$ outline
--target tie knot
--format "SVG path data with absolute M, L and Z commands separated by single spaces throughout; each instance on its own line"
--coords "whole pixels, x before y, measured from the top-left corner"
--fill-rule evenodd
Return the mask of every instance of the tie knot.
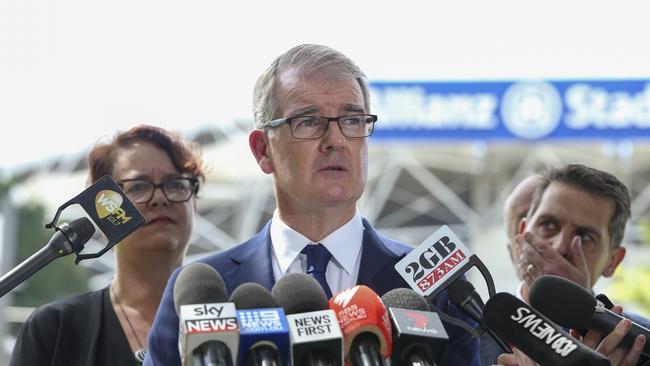
M 332 256 L 325 246 L 321 244 L 310 244 L 305 246 L 301 252 L 307 256 L 307 273 L 310 274 L 314 272 L 318 272 L 325 273 L 328 263 Z

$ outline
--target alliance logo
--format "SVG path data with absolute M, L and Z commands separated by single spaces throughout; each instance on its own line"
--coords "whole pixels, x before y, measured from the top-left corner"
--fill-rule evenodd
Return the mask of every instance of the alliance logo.
M 95 207 L 99 218 L 103 219 L 105 218 L 114 225 L 119 225 L 127 223 L 133 217 L 126 216 L 126 212 L 121 208 L 123 201 L 123 197 L 117 192 L 110 190 L 103 190 L 98 192 L 95 199 Z
M 525 139 L 536 139 L 544 137 L 553 132 L 558 126 L 560 122 L 562 114 L 562 99 L 559 93 L 555 87 L 547 82 L 537 81 L 529 81 L 527 82 L 520 82 L 512 84 L 505 92 L 502 98 L 501 107 L 501 117 L 504 125 L 513 135 Z

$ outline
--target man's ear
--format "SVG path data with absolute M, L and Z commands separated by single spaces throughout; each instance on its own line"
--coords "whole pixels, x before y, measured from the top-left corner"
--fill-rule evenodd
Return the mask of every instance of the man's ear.
M 608 262 L 605 267 L 601 275 L 605 277 L 610 277 L 614 274 L 617 267 L 621 263 L 625 256 L 626 252 L 626 248 L 621 246 L 612 250 L 609 256 Z
M 270 146 L 269 139 L 266 133 L 260 130 L 255 129 L 249 133 L 249 146 L 258 164 L 264 173 L 269 174 L 273 173 L 273 164 L 271 159 L 270 150 Z

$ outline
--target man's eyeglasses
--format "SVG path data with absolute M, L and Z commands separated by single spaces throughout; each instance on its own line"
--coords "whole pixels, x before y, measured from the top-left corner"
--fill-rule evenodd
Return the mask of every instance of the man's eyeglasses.
M 118 183 L 128 197 L 135 203 L 148 203 L 152 198 L 156 189 L 160 188 L 169 202 L 187 202 L 198 189 L 198 182 L 196 178 L 190 177 L 175 177 L 158 184 L 142 179 L 130 179 L 118 181 Z
M 275 128 L 285 124 L 289 124 L 292 136 L 297 139 L 318 139 L 324 136 L 329 126 L 330 122 L 336 121 L 343 135 L 348 138 L 364 138 L 371 135 L 374 128 L 374 124 L 377 120 L 377 116 L 369 114 L 358 114 L 354 115 L 335 117 L 311 116 L 303 116 L 291 117 L 274 120 L 268 123 L 267 128 Z

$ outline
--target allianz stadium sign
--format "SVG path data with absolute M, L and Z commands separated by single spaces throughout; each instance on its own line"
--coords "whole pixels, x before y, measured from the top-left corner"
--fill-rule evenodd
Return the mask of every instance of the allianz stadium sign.
M 650 138 L 650 80 L 625 80 L 500 81 L 496 82 L 370 82 L 371 112 L 380 116 L 372 138 L 445 139 L 516 139 L 529 140 L 552 139 L 619 139 Z

